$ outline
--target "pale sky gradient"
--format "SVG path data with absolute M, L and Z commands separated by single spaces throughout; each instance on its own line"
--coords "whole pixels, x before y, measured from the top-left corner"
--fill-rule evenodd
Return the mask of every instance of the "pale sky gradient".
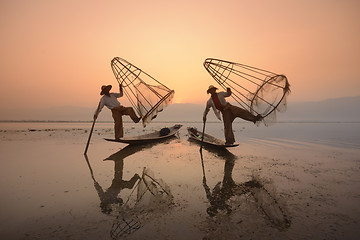
M 306 0 L 244 1 L 240 0 L 204 1 L 189 0 L 173 1 L 166 0 L 140 1 L 119 0 L 109 1 L 43 0 L 0 0 L 0 82 L 0 108 L 46 107 L 71 105 L 76 106 L 96 107 L 99 98 L 100 86 L 104 84 L 117 84 L 110 66 L 113 57 L 119 56 L 139 67 L 176 92 L 174 102 L 179 103 L 204 103 L 208 97 L 206 93 L 208 85 L 216 83 L 202 66 L 204 60 L 209 57 L 218 58 L 250 65 L 286 75 L 292 87 L 291 101 L 314 101 L 339 97 L 360 95 L 360 0 Z

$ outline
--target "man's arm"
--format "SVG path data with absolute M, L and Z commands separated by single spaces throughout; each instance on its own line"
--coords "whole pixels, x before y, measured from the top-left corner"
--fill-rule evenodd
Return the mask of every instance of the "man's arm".
M 206 118 L 208 113 L 210 110 L 210 106 L 209 101 L 207 101 L 205 109 L 203 115 L 203 122 L 206 122 Z
M 119 84 L 119 93 L 111 93 L 114 97 L 119 98 L 123 96 L 123 88 L 122 84 Z
M 103 98 L 102 98 L 99 103 L 97 108 L 94 114 L 94 120 L 96 120 L 98 116 L 98 115 L 101 111 L 105 104 L 103 100 Z
M 120 97 L 124 96 L 123 95 L 123 87 L 121 83 L 119 85 Z
M 232 92 L 230 88 L 227 88 L 226 97 L 227 97 L 231 96 Z

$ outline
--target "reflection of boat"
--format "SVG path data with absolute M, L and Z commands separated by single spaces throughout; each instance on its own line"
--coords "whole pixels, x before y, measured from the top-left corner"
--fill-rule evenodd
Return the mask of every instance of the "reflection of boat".
M 230 145 L 224 143 L 226 142 L 222 140 L 208 134 L 204 133 L 204 137 L 202 141 L 202 132 L 199 132 L 197 129 L 193 128 L 187 128 L 189 135 L 190 139 L 191 139 L 197 142 L 202 142 L 207 145 L 222 148 L 231 147 L 235 147 L 239 145 L 240 144 L 234 144 Z
M 178 124 L 168 128 L 164 128 L 160 130 L 152 132 L 152 133 L 141 135 L 129 137 L 125 137 L 118 140 L 112 139 L 106 139 L 105 137 L 105 140 L 110 141 L 123 143 L 134 144 L 132 145 L 139 144 L 143 144 L 150 143 L 163 140 L 175 136 L 178 132 L 182 125 Z
M 109 160 L 117 161 L 122 160 L 136 153 L 145 149 L 153 147 L 156 143 L 160 143 L 158 142 L 154 143 L 153 143 L 138 145 L 128 145 L 117 152 L 104 159 L 104 161 Z

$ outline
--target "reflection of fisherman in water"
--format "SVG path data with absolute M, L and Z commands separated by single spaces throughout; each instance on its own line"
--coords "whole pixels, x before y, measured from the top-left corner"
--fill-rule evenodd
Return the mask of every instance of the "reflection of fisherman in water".
M 141 177 L 136 173 L 130 180 L 123 180 L 124 159 L 129 156 L 145 148 L 151 147 L 153 145 L 147 145 L 135 146 L 129 145 L 105 159 L 106 160 L 113 160 L 115 165 L 114 168 L 114 178 L 111 185 L 108 189 L 104 191 L 100 185 L 95 179 L 93 174 L 92 169 L 88 160 L 87 155 L 85 155 L 86 160 L 90 170 L 91 176 L 94 181 L 94 185 L 97 192 L 101 201 L 100 206 L 103 213 L 110 214 L 112 210 L 112 204 L 116 204 L 121 205 L 123 204 L 123 199 L 119 198 L 118 196 L 122 189 L 130 189 L 134 188 L 135 184 Z
M 235 163 L 236 156 L 225 150 L 223 154 L 218 156 L 225 157 L 224 175 L 222 183 L 218 182 L 211 192 L 210 188 L 206 184 L 205 170 L 203 168 L 203 186 L 210 204 L 210 207 L 207 208 L 207 212 L 212 218 L 221 211 L 226 212 L 226 214 L 231 214 L 232 209 L 228 202 L 231 197 L 246 194 L 253 197 L 258 206 L 257 206 L 274 226 L 282 230 L 288 228 L 290 225 L 290 221 L 283 208 L 279 205 L 277 201 L 264 187 L 260 182 L 254 179 L 240 184 L 235 183 L 232 177 L 232 173 Z M 203 165 L 202 152 L 201 154 L 202 163 Z
M 124 189 L 133 189 L 137 181 L 142 178 L 136 173 L 130 180 L 123 180 L 124 159 L 129 156 L 135 153 L 145 149 L 150 148 L 156 144 L 162 141 L 155 143 L 151 144 L 137 145 L 128 145 L 119 151 L 109 156 L 104 160 L 113 160 L 115 164 L 114 169 L 114 178 L 111 185 L 108 189 L 104 191 L 103 189 L 95 179 L 90 163 L 86 154 L 85 157 L 87 163 L 93 180 L 95 188 L 98 194 L 101 201 L 100 206 L 103 213 L 110 214 L 112 210 L 112 204 L 122 205 L 124 200 L 118 197 L 119 193 Z
M 226 160 L 225 165 L 223 183 L 219 182 L 217 183 L 211 193 L 210 189 L 206 183 L 206 180 L 204 166 L 203 164 L 203 185 L 208 199 L 210 203 L 210 207 L 207 208 L 207 212 L 210 216 L 214 216 L 217 214 L 218 210 L 225 211 L 230 214 L 232 210 L 230 205 L 226 202 L 233 194 L 233 188 L 235 184 L 232 178 L 232 171 L 236 157 L 235 155 L 234 155 L 226 149 L 221 150 L 212 148 L 210 147 L 202 146 L 207 150 L 213 153 Z M 202 151 L 200 151 L 202 164 L 203 162 Z
M 126 188 L 128 189 L 132 189 L 137 181 L 140 179 L 140 176 L 136 173 L 129 181 L 123 180 L 123 171 L 124 163 L 123 159 L 120 160 L 116 160 L 115 162 L 114 173 L 114 178 L 110 187 L 105 191 L 102 188 L 98 183 L 99 182 L 94 181 L 94 185 L 96 189 L 101 201 L 100 205 L 102 212 L 108 214 L 112 211 L 111 204 L 122 204 L 123 200 L 121 198 L 117 197 L 121 190 Z
M 230 205 L 226 201 L 236 194 L 243 194 L 245 189 L 240 185 L 235 184 L 232 177 L 232 171 L 234 167 L 235 160 L 236 159 L 232 158 L 225 161 L 224 174 L 223 181 L 217 183 L 211 192 L 209 187 L 207 185 L 205 175 L 203 178 L 203 184 L 206 194 L 211 206 L 207 208 L 207 213 L 211 216 L 215 216 L 218 212 L 218 210 L 224 211 L 228 214 L 230 214 L 232 210 Z
M 205 176 L 203 179 L 203 184 L 206 194 L 211 206 L 207 208 L 207 213 L 212 217 L 218 213 L 218 209 L 222 211 L 226 210 L 227 214 L 230 214 L 232 211 L 231 206 L 227 202 L 231 197 L 237 195 L 241 195 L 250 192 L 250 188 L 259 188 L 263 186 L 260 183 L 254 180 L 248 181 L 244 183 L 240 184 L 235 183 L 232 177 L 232 172 L 234 165 L 235 161 L 233 160 L 226 160 L 225 165 L 223 182 L 218 182 L 213 189 L 212 193 L 207 185 Z

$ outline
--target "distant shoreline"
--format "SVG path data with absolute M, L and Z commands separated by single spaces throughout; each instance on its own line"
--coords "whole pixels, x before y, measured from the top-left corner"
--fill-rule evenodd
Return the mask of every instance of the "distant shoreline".
M 315 123 L 332 122 L 356 123 L 360 122 L 360 96 L 354 97 L 339 98 L 316 102 L 298 103 L 289 103 L 285 112 L 276 113 L 276 118 L 278 123 Z M 94 109 L 86 107 L 63 106 L 65 107 L 55 107 L 40 109 L 2 109 L 2 115 L 0 118 L 0 122 L 34 122 L 39 123 L 43 122 L 78 123 L 87 123 L 93 121 L 93 113 Z M 192 104 L 171 104 L 155 119 L 151 122 L 168 123 L 177 122 L 202 123 L 204 107 L 202 104 Z M 110 111 L 104 111 L 96 121 L 107 123 L 113 122 Z M 208 118 L 208 123 L 213 122 L 220 122 L 213 113 L 209 113 Z M 123 120 L 126 123 L 132 121 L 126 116 Z M 237 118 L 235 122 L 245 122 Z
M 92 123 L 92 121 L 76 120 L 0 120 L 0 123 Z M 331 121 L 322 121 L 318 120 L 308 121 L 294 121 L 290 120 L 288 121 L 277 121 L 276 124 L 279 123 L 360 123 L 360 121 L 335 121 L 337 120 Z M 154 121 L 151 123 L 202 123 L 202 121 Z M 113 123 L 113 121 L 97 121 L 97 123 Z M 221 123 L 223 122 L 217 121 L 209 121 L 206 123 Z M 233 123 L 248 123 L 245 121 L 236 121 Z M 134 123 L 131 121 L 122 121 L 125 123 Z

